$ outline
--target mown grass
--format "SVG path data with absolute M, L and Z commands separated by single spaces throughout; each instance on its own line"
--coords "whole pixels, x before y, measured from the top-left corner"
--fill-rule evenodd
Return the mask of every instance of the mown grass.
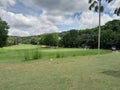
M 31 45 L 27 44 L 19 44 L 21 45 L 16 45 L 5 47 L 1 48 L 7 50 L 14 50 L 27 49 L 34 49 L 39 46 L 35 45 Z
M 86 56 L 93 55 L 97 55 L 97 50 L 95 49 L 90 50 L 86 50 L 79 48 L 56 48 L 58 49 L 50 48 L 40 48 L 40 46 L 26 45 L 19 45 L 17 46 L 7 47 L 0 49 L 0 62 L 6 62 L 10 63 L 11 61 L 11 63 L 15 62 L 19 62 L 28 61 L 40 59 L 42 60 L 47 59 L 62 58 L 72 57 L 79 56 Z M 110 52 L 111 51 L 105 50 L 101 50 L 101 54 L 105 54 Z
M 42 60 L 41 61 L 39 60 L 30 62 L 14 63 L 0 63 L 0 90 L 120 90 L 120 53 L 111 53 L 113 54 L 109 54 L 97 56 L 80 56 L 64 58 L 54 58 L 51 62 L 47 57 L 46 61 Z

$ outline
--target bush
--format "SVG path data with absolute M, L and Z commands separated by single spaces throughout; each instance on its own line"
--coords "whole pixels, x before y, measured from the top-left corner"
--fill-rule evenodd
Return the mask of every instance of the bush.
M 32 59 L 41 59 L 42 57 L 41 52 L 37 51 L 39 50 L 34 50 L 36 51 L 33 51 L 32 55 Z
M 24 60 L 27 61 L 32 60 L 41 59 L 42 57 L 42 53 L 40 52 L 36 49 L 37 50 L 30 51 L 26 51 L 24 54 Z
M 28 52 L 27 50 L 25 53 L 24 51 L 24 59 L 25 61 L 29 61 L 31 59 L 30 54 L 29 50 Z
M 61 58 L 65 57 L 64 54 L 57 53 L 56 58 Z
M 56 58 L 60 58 L 60 54 L 58 53 L 57 52 Z

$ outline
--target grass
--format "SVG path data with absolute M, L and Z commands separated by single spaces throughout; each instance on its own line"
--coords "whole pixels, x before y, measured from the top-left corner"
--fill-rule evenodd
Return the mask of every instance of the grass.
M 19 45 L 15 45 L 7 47 L 5 47 L 2 49 L 9 50 L 15 50 L 28 49 L 34 49 L 38 46 L 34 45 L 31 45 L 27 44 L 29 45 L 25 44 L 21 44 Z
M 35 60 L 27 62 L 24 62 L 20 60 L 25 58 L 21 57 L 25 51 L 31 53 L 32 51 L 30 50 L 36 51 L 36 49 L 28 49 L 30 48 L 24 49 L 15 49 L 13 50 L 4 48 L 4 51 L 2 48 L 0 51 L 0 90 L 120 90 L 120 53 L 113 53 L 105 54 L 98 56 L 92 54 L 96 54 L 96 50 L 91 50 L 85 51 L 81 49 L 44 49 L 40 48 L 40 50 L 38 49 L 39 52 L 42 52 L 42 58 Z M 102 50 L 102 52 L 106 53 L 106 51 Z M 89 54 L 85 53 L 89 51 Z
M 97 55 L 97 51 L 96 49 L 92 50 L 86 50 L 79 48 L 59 48 L 55 49 L 51 48 L 40 48 L 39 46 L 29 45 L 19 45 L 17 46 L 7 47 L 0 49 L 0 60 L 1 64 L 3 62 L 9 63 L 18 62 L 28 61 L 40 59 L 42 60 L 47 59 L 62 58 L 72 57 L 81 56 Z M 103 54 L 111 52 L 106 50 L 101 50 L 102 55 Z
M 77 57 L 61 58 L 57 59 L 53 59 L 53 61 L 48 60 L 46 61 L 39 61 L 19 63 L 0 63 L 0 90 L 120 90 L 120 53 L 116 54 L 110 54 L 98 56 L 93 56 Z

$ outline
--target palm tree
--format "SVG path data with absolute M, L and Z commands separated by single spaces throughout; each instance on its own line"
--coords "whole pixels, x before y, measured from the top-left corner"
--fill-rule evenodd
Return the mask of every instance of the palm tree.
M 95 9 L 94 10 L 95 12 L 99 12 L 99 26 L 98 39 L 98 53 L 100 56 L 100 42 L 101 36 L 100 38 L 101 34 L 101 27 L 100 29 L 101 25 L 101 14 L 104 10 L 104 6 L 103 6 L 101 1 L 103 0 L 89 0 L 90 5 L 89 10 Z M 120 14 L 120 8 L 116 8 L 114 12 L 116 14 L 119 16 Z M 115 0 L 104 0 L 108 3 L 110 3 Z

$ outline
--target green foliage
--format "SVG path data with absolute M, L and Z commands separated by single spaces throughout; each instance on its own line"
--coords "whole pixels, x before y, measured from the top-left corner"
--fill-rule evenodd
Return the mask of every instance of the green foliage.
M 60 54 L 58 52 L 56 55 L 56 58 L 60 58 Z
M 85 48 L 87 46 L 89 48 L 97 48 L 98 38 L 98 27 L 90 29 L 75 31 L 74 30 L 67 32 L 69 33 L 64 34 L 64 35 L 61 40 L 60 43 L 60 45 L 61 43 L 63 47 L 80 47 Z M 112 49 L 110 48 L 114 46 L 118 49 L 120 49 L 120 20 L 112 20 L 114 21 L 110 21 L 105 24 L 106 25 L 101 26 L 101 48 L 104 49 Z
M 20 37 L 15 36 L 13 37 L 8 37 L 7 42 L 7 46 L 16 45 L 21 44 L 21 42 L 22 40 L 18 38 Z
M 97 33 L 96 29 L 94 30 L 95 29 L 91 30 L 93 29 L 89 30 L 82 30 L 78 31 L 76 30 L 72 30 L 64 36 L 63 37 L 61 40 L 61 44 L 62 43 L 64 47 L 82 47 L 83 45 L 86 46 L 90 46 L 92 48 L 96 48 L 97 44 L 97 34 L 95 33 Z
M 32 60 L 41 59 L 42 57 L 42 53 L 37 49 L 32 49 L 34 50 L 30 50 L 24 51 L 24 61 L 28 61 Z
M 119 47 L 120 43 L 119 44 L 120 40 L 120 34 L 111 30 L 105 30 L 107 31 L 102 31 L 101 34 L 101 47 L 107 49 L 109 49 L 114 46 L 118 49 L 120 49 L 120 45 Z
M 104 11 L 104 7 L 102 5 L 100 8 L 101 13 L 102 12 Z
M 14 45 L 14 41 L 13 38 L 9 37 L 8 36 L 7 42 L 7 46 L 9 46 Z
M 105 0 L 109 3 L 113 1 L 114 0 Z
M 115 31 L 120 33 L 120 20 L 115 20 L 107 22 L 103 28 L 105 30 L 110 30 Z
M 31 60 L 30 52 L 29 51 L 25 51 L 24 54 L 24 61 L 28 61 Z
M 39 59 L 43 58 L 42 57 L 41 51 L 40 53 L 37 49 L 34 51 L 33 50 L 32 56 L 32 60 Z
M 104 1 L 108 2 L 106 3 L 110 3 L 115 0 L 88 0 L 90 1 L 88 3 L 90 4 L 89 9 L 90 10 L 94 9 L 95 12 L 99 12 L 97 11 L 103 12 L 104 10 L 104 6 L 100 5 L 104 3 Z M 120 14 L 120 8 L 117 8 L 117 6 L 114 12 L 114 15 L 115 13 L 118 17 Z
M 64 32 L 58 34 L 54 33 L 50 34 L 44 34 L 40 36 L 41 35 L 37 36 L 23 37 L 14 37 L 10 36 L 7 41 L 7 45 L 9 46 L 11 45 L 15 45 L 25 43 L 34 44 L 38 44 L 38 43 L 43 45 L 47 45 L 48 47 L 53 46 L 57 46 L 59 45 L 61 47 L 77 47 L 75 48 L 79 47 L 86 48 L 84 47 L 93 48 L 97 48 L 98 38 L 98 27 L 89 29 L 81 30 L 72 30 Z M 120 49 L 120 20 L 112 20 L 114 21 L 110 21 L 105 24 L 106 25 L 101 26 L 101 48 L 105 49 L 109 49 L 113 46 L 114 46 L 118 49 Z
M 60 44 L 64 47 L 71 47 L 69 48 L 74 47 L 78 47 L 79 46 L 78 43 L 79 45 L 78 40 L 79 32 L 76 30 L 72 30 L 70 31 L 64 36 L 62 38 L 60 42 Z
M 56 58 L 64 58 L 65 56 L 63 53 L 59 54 L 61 53 L 57 53 L 56 56 Z
M 33 37 L 32 36 L 30 43 L 30 44 L 35 45 L 39 44 L 39 38 Z
M 7 40 L 8 36 L 7 37 L 9 27 L 6 21 L 3 21 L 0 17 L 0 47 L 2 47 L 6 45 Z
M 116 14 L 119 16 L 120 14 L 120 7 L 118 8 L 116 8 L 114 12 Z
M 31 36 L 25 37 L 13 36 L 9 36 L 7 42 L 7 46 L 15 45 L 22 44 L 30 44 L 35 45 L 39 44 L 39 41 L 41 37 L 40 35 L 36 36 Z
M 40 44 L 46 45 L 49 46 L 58 46 L 59 38 L 57 33 L 53 33 L 51 34 L 47 34 L 42 36 L 40 40 Z

